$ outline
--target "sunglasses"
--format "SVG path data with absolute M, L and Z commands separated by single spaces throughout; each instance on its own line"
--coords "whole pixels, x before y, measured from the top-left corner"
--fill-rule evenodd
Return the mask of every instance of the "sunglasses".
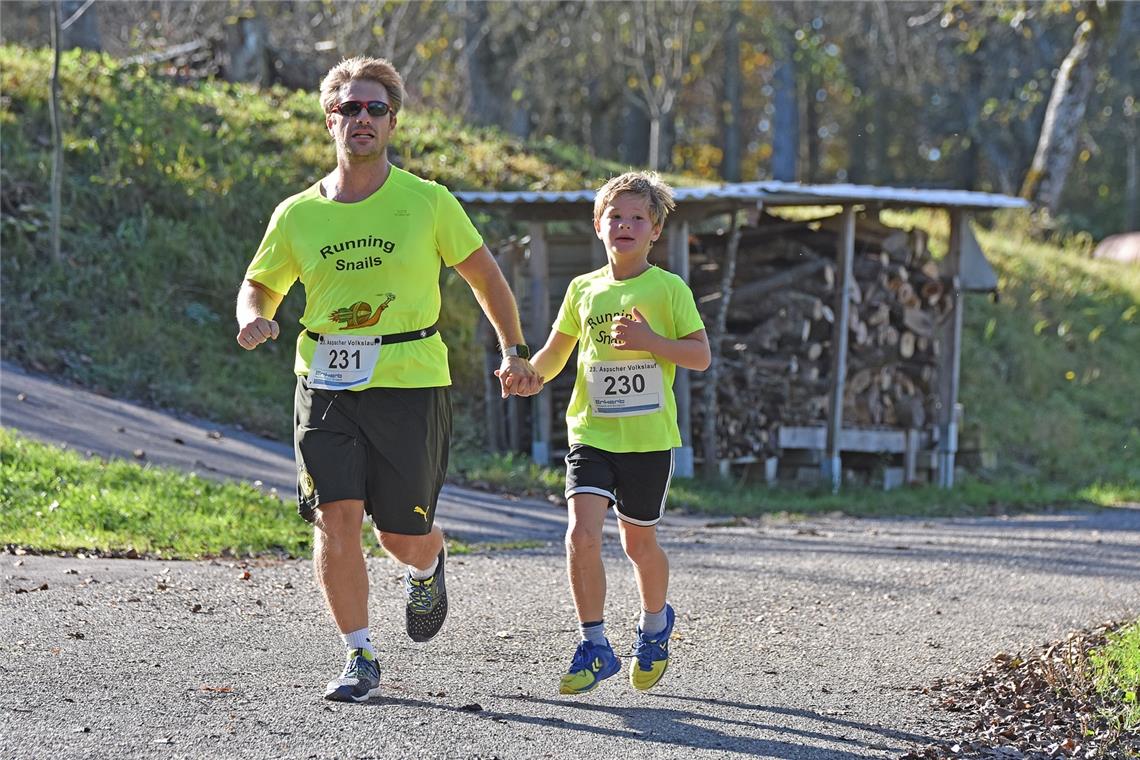
M 349 100 L 340 103 L 332 107 L 331 112 L 335 112 L 345 117 L 351 118 L 360 114 L 362 110 L 367 109 L 369 115 L 373 117 L 383 117 L 391 112 L 391 108 L 388 103 L 376 100 L 365 102 L 357 100 Z

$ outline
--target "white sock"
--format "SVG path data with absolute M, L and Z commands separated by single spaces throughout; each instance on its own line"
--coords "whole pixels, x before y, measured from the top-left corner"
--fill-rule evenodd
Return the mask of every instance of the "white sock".
M 375 651 L 369 635 L 369 628 L 365 627 L 349 633 L 342 633 L 341 637 L 346 647 L 351 650 L 356 649 L 365 649 L 371 654 L 375 655 Z
M 650 635 L 662 632 L 665 630 L 667 623 L 666 604 L 657 613 L 652 613 L 642 610 L 639 623 L 639 627 L 642 632 Z
M 591 642 L 598 645 L 602 645 L 606 644 L 604 621 L 594 621 L 584 623 L 580 622 L 580 631 L 582 640 Z
M 407 566 L 409 574 L 413 579 L 422 581 L 432 577 L 437 569 L 439 561 L 438 556 L 427 569 L 419 569 L 409 565 Z

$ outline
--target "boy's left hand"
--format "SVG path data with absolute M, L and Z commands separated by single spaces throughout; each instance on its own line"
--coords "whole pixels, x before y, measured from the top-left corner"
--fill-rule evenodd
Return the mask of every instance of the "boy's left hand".
M 614 320 L 611 334 L 614 347 L 623 350 L 650 351 L 655 340 L 658 336 L 652 329 L 637 307 L 632 307 L 632 316 L 621 315 Z

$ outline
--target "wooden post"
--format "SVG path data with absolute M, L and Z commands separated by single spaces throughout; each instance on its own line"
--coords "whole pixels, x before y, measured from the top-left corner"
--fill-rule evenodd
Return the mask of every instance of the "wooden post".
M 681 447 L 675 451 L 674 464 L 674 477 L 692 478 L 694 473 L 691 414 L 691 385 L 688 369 L 677 367 L 674 386 L 681 443 Z M 669 267 L 671 271 L 681 277 L 687 284 L 690 280 L 689 263 L 689 222 L 682 220 L 675 220 L 667 223 L 666 231 Z
M 836 298 L 835 319 L 833 327 L 831 381 L 825 455 L 821 467 L 824 477 L 830 479 L 833 492 L 838 492 L 841 478 L 840 435 L 842 428 L 844 389 L 847 366 L 848 330 L 851 285 L 853 277 L 854 238 L 855 228 L 855 211 L 853 206 L 843 207 L 837 254 L 840 276 Z
M 530 318 L 524 329 L 528 343 L 535 352 L 542 345 L 551 324 L 549 289 L 549 271 L 548 250 L 544 222 L 530 222 L 529 227 L 530 242 L 529 277 Z M 532 457 L 536 463 L 546 467 L 550 464 L 550 446 L 553 410 L 552 393 L 546 392 L 533 397 L 532 416 Z
M 960 279 L 960 272 L 963 231 L 969 220 L 969 216 L 960 210 L 950 210 L 950 236 L 948 253 L 944 262 L 944 275 L 950 278 L 952 283 L 952 310 L 942 329 L 939 362 L 939 397 L 938 408 L 939 440 L 937 456 L 937 473 L 938 485 L 943 488 L 951 488 L 954 483 L 954 473 L 958 433 L 958 426 L 955 414 L 959 388 L 963 318 L 963 300 Z

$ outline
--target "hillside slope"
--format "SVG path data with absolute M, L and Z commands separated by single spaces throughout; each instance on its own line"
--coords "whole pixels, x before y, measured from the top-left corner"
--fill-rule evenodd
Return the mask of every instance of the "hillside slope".
M 63 61 L 63 106 L 66 161 L 62 258 L 52 261 L 49 238 L 50 125 L 46 102 L 50 60 L 45 52 L 1 47 L 0 160 L 3 266 L 2 357 L 110 393 L 288 438 L 292 388 L 287 381 L 302 293 L 296 287 L 281 310 L 282 339 L 248 355 L 233 344 L 232 304 L 237 285 L 275 204 L 321 176 L 332 158 L 315 95 L 207 82 L 182 86 L 95 55 L 67 54 Z M 968 436 L 982 440 L 998 462 L 984 477 L 1027 478 L 1077 486 L 1102 483 L 1135 499 L 1140 478 L 1140 394 L 1135 391 L 1140 370 L 1140 269 L 1087 260 L 1088 240 L 1036 242 L 1024 215 L 1009 214 L 977 234 L 1002 277 L 1002 296 L 968 298 L 962 386 Z M 623 168 L 591 161 L 574 148 L 546 141 L 525 145 L 496 133 L 471 129 L 439 113 L 417 113 L 410 103 L 394 139 L 394 153 L 403 167 L 457 189 L 574 189 L 589 186 Z M 460 412 L 477 407 L 482 388 L 480 352 L 473 347 L 476 308 L 465 284 L 449 273 L 441 328 L 450 344 Z M 900 225 L 920 224 L 945 237 L 944 219 L 913 213 L 896 219 Z M 506 232 L 502 226 L 480 220 L 488 240 Z

